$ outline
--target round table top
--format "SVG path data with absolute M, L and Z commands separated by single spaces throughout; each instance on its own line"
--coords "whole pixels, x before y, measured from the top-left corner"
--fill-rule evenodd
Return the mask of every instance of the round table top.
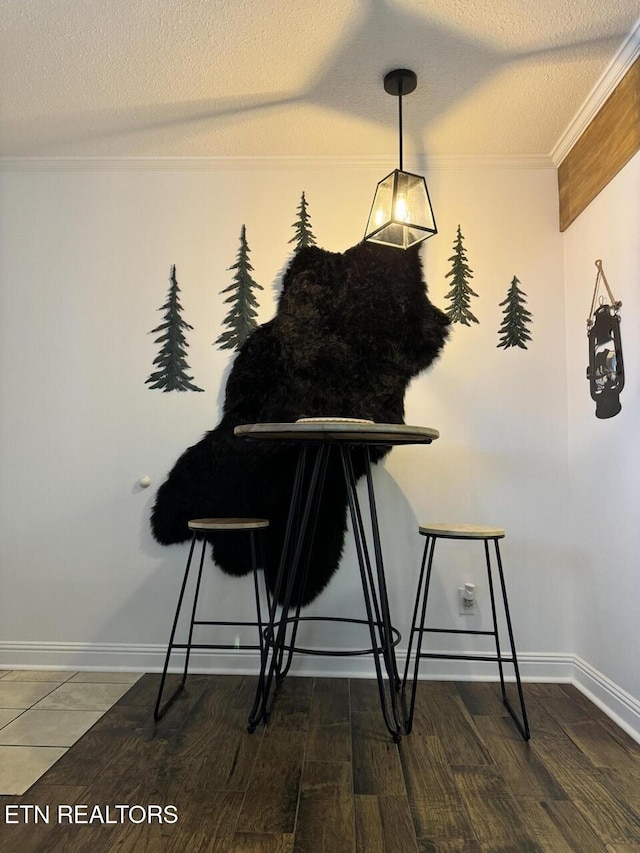
M 284 441 L 316 441 L 382 445 L 428 444 L 439 437 L 439 431 L 433 428 L 400 424 L 364 423 L 326 419 L 314 422 L 270 423 L 245 424 L 235 427 L 234 434 L 245 438 Z

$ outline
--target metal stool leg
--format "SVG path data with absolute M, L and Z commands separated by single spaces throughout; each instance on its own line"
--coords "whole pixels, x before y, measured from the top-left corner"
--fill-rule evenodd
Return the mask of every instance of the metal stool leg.
M 483 542 L 485 551 L 485 556 L 492 614 L 493 634 L 496 647 L 496 653 L 500 680 L 502 699 L 504 703 L 507 700 L 502 659 L 498 629 L 496 608 L 489 549 L 488 544 L 488 540 L 484 538 Z
M 260 653 L 262 656 L 264 649 L 263 625 L 262 620 L 258 574 L 258 550 L 260 551 L 260 559 L 264 577 L 264 551 L 263 538 L 261 534 L 259 535 L 260 545 L 258 549 L 256 543 L 256 532 L 251 529 L 250 536 L 251 560 L 254 583 L 254 590 L 256 605 L 256 614 L 258 633 L 258 640 Z M 265 586 L 268 594 L 268 588 L 265 581 Z M 267 606 L 269 606 L 269 602 L 267 597 Z
M 169 707 L 184 688 L 187 676 L 196 611 L 207 541 L 204 537 L 202 548 L 190 623 L 188 641 L 186 648 L 185 664 L 181 681 L 162 707 L 161 705 L 170 658 L 174 647 L 174 641 L 187 583 L 197 536 L 194 532 L 191 544 L 187 563 L 172 627 L 159 689 L 154 710 L 154 718 L 157 722 L 165 715 Z
M 498 542 L 497 538 L 494 542 L 506 620 L 511 652 L 520 704 L 522 720 L 518 718 L 506 694 L 504 683 L 502 683 L 503 701 L 521 734 L 525 741 L 530 740 L 530 733 L 516 651 L 509 608 L 504 575 Z M 488 560 L 488 546 L 485 540 L 487 560 Z M 496 627 L 496 640 L 497 638 L 497 625 Z M 492 604 L 493 602 L 493 591 L 492 593 Z
M 419 666 L 426 613 L 436 538 L 427 535 L 424 548 L 415 602 L 402 686 L 402 702 L 406 734 L 411 734 L 418 681 Z M 413 639 L 417 632 L 417 640 L 413 679 L 411 685 L 411 694 L 409 707 L 407 710 L 406 691 Z M 419 625 L 417 619 L 425 572 L 426 563 L 426 581 L 423 594 Z

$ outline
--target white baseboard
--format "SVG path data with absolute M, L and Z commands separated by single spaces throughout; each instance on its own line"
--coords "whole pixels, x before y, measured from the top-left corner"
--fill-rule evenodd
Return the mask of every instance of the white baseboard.
M 634 697 L 578 656 L 574 656 L 575 673 L 572 683 L 617 724 L 621 728 L 635 740 L 640 743 L 640 701 Z
M 163 645 L 143 644 L 0 642 L 0 669 L 17 669 L 99 671 L 161 672 L 167 648 Z M 298 655 L 294 660 L 291 673 L 302 676 L 365 678 L 376 677 L 372 656 L 337 657 L 328 655 Z M 259 665 L 258 653 L 240 648 L 228 651 L 216 650 L 194 650 L 191 656 L 190 671 L 195 673 L 228 674 L 255 674 Z M 518 656 L 523 680 L 558 682 L 570 682 L 574 674 L 574 656 L 556 653 L 537 654 L 525 653 Z M 498 680 L 496 665 L 489 662 L 431 660 L 421 664 L 420 678 L 435 680 Z M 397 649 L 398 666 L 403 669 L 406 658 L 406 650 Z M 174 653 L 171 670 L 180 669 L 180 653 Z
M 136 672 L 151 672 L 161 670 L 164 661 L 162 647 L 158 645 L 141 645 L 96 643 L 18 642 L 0 641 L 0 669 L 103 671 Z
M 9 642 L 0 642 L 0 669 L 148 672 L 161 672 L 167 647 L 153 644 L 61 643 Z M 537 653 L 525 652 L 518 655 L 522 680 L 533 682 L 572 683 L 636 741 L 640 742 L 640 702 L 578 656 L 568 653 Z M 297 655 L 290 673 L 301 676 L 375 678 L 374 662 L 370 656 L 342 657 Z M 196 650 L 192 653 L 190 672 L 209 674 L 254 674 L 258 667 L 258 654 L 254 651 L 236 649 L 228 651 L 213 651 Z M 496 665 L 489 662 L 430 660 L 421 663 L 420 678 L 427 680 L 492 681 L 498 679 Z M 397 653 L 398 667 L 402 673 L 407 655 L 400 648 Z M 179 671 L 181 658 L 176 654 L 172 660 L 172 670 Z M 506 678 L 512 681 L 507 665 Z

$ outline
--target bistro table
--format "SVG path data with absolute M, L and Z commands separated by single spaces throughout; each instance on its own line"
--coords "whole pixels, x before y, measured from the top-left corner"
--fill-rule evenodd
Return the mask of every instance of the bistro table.
M 331 655 L 372 654 L 374 662 L 384 723 L 396 743 L 400 741 L 404 726 L 398 699 L 401 682 L 396 664 L 395 647 L 401 636 L 391 621 L 371 466 L 371 448 L 413 444 L 429 444 L 440 436 L 437 430 L 425 427 L 330 418 L 317 418 L 288 423 L 262 423 L 241 425 L 235 428 L 234 433 L 249 440 L 294 444 L 300 446 L 284 540 L 271 603 L 255 699 L 248 721 L 248 730 L 252 732 L 260 721 L 268 719 L 271 708 L 269 701 L 274 681 L 280 684 L 288 672 L 294 652 Z M 296 606 L 295 615 L 291 617 L 292 593 L 297 573 L 305 571 L 304 554 L 312 548 L 315 525 L 329 453 L 333 447 L 339 453 L 352 525 L 366 611 L 366 620 L 313 617 L 300 617 L 300 604 Z M 299 623 L 305 619 L 357 623 L 369 626 L 370 648 L 361 651 L 311 650 L 295 646 Z M 372 563 L 360 503 L 357 492 L 354 462 L 358 454 L 364 464 L 373 555 Z M 278 615 L 278 601 L 282 605 Z

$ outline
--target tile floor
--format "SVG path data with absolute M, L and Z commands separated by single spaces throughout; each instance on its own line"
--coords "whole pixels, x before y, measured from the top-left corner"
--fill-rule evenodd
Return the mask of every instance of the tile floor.
M 24 793 L 141 677 L 141 673 L 38 671 L 28 670 L 0 670 L 0 795 L 19 795 Z

